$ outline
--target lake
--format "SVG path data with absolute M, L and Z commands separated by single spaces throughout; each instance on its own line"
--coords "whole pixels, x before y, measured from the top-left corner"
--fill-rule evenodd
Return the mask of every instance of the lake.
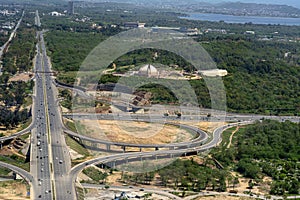
M 213 21 L 217 21 L 217 22 L 222 20 L 228 23 L 242 23 L 242 24 L 251 22 L 254 24 L 270 24 L 291 25 L 295 25 L 300 26 L 300 18 L 292 18 L 272 17 L 267 17 L 247 16 L 237 16 L 220 14 L 202 13 L 184 13 L 190 16 L 185 17 L 181 17 L 179 18 L 193 20 Z

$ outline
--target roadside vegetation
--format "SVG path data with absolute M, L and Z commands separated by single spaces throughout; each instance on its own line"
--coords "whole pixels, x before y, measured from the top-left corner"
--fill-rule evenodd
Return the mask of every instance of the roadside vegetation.
M 32 94 L 33 82 L 32 80 L 25 81 L 21 79 L 20 80 L 12 81 L 10 80 L 14 75 L 26 72 L 26 73 L 32 70 L 32 61 L 35 54 L 35 29 L 28 23 L 32 22 L 31 18 L 35 15 L 33 15 L 26 13 L 22 22 L 17 32 L 16 37 L 12 41 L 7 52 L 3 56 L 2 63 L 3 66 L 2 71 L 3 73 L 0 77 L 0 125 L 8 129 L 14 129 L 19 125 L 28 121 L 31 115 L 29 110 L 27 106 L 30 102 L 29 95 Z
M 83 174 L 84 174 L 91 178 L 93 180 L 89 181 L 86 181 L 90 183 L 95 183 L 97 184 L 105 182 L 105 180 L 108 176 L 109 175 L 105 172 L 99 171 L 101 170 L 94 168 L 96 167 L 88 167 L 83 170 Z
M 248 178 L 253 179 L 253 183 L 259 184 L 263 178 L 267 176 L 272 178 L 273 180 L 270 193 L 275 195 L 292 194 L 298 194 L 300 187 L 299 181 L 300 177 L 299 168 L 300 154 L 299 150 L 300 140 L 300 125 L 288 121 L 283 123 L 281 123 L 274 121 L 266 120 L 246 127 L 239 130 L 233 137 L 233 146 L 230 148 L 223 146 L 214 149 L 212 155 L 216 159 L 226 168 L 234 170 L 242 174 Z
M 14 154 L 9 156 L 4 156 L 0 155 L 0 161 L 5 162 L 9 164 L 11 164 L 21 168 L 27 171 L 30 171 L 30 163 L 24 158 Z

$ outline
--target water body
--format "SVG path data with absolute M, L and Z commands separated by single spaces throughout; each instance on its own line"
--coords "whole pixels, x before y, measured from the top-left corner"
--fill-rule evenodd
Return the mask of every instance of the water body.
M 228 23 L 239 23 L 243 24 L 247 23 L 260 24 L 273 24 L 278 25 L 276 24 L 284 25 L 288 25 L 292 26 L 293 25 L 300 26 L 300 18 L 293 18 L 273 17 L 268 17 L 248 16 L 237 16 L 220 14 L 200 13 L 184 13 L 190 16 L 186 17 L 181 17 L 179 18 L 193 20 L 213 21 L 217 21 L 217 22 L 222 20 Z

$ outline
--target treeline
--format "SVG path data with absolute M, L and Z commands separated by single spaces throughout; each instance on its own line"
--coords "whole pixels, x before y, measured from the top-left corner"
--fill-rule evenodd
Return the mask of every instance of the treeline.
M 3 59 L 3 71 L 13 75 L 19 72 L 29 71 L 32 67 L 33 64 L 32 61 L 35 55 L 35 47 L 36 41 L 35 37 L 36 33 L 34 29 L 29 27 L 28 28 L 26 24 L 22 23 L 21 24 L 14 39 L 12 41 L 7 52 L 7 53 L 4 54 Z
M 21 123 L 27 122 L 25 121 L 31 116 L 31 112 L 28 109 L 24 108 L 24 104 L 26 104 L 26 99 L 30 93 L 32 93 L 33 84 L 33 80 L 27 83 L 21 81 L 15 82 L 7 82 L 8 78 L 8 75 L 2 75 L 0 79 L 0 101 L 2 105 L 0 107 L 0 126 L 4 126 L 7 128 L 13 128 L 17 126 Z
M 230 74 L 223 79 L 226 88 L 227 96 L 227 105 L 230 111 L 237 112 L 247 112 L 269 114 L 287 114 L 291 115 L 300 113 L 300 106 L 299 102 L 300 90 L 300 81 L 299 55 L 299 44 L 293 44 L 270 42 L 262 42 L 254 40 L 247 41 L 245 40 L 234 41 L 230 40 L 223 40 L 221 41 L 212 41 L 208 44 L 202 44 L 216 62 L 219 68 L 227 69 Z M 286 58 L 284 57 L 286 52 L 290 52 L 290 56 Z
M 32 113 L 26 108 L 27 98 L 29 98 L 29 94 L 32 94 L 33 81 L 26 82 L 22 81 L 18 81 L 10 82 L 9 79 L 14 75 L 19 72 L 24 72 L 31 71 L 33 65 L 32 61 L 35 55 L 35 46 L 36 40 L 35 38 L 36 34 L 35 30 L 30 23 L 34 21 L 30 18 L 34 16 L 26 12 L 24 19 L 19 28 L 15 37 L 12 41 L 7 52 L 3 55 L 3 73 L 0 77 L 0 126 L 4 126 L 8 129 L 14 128 L 18 126 L 19 124 L 24 123 L 28 120 Z
M 21 123 L 25 123 L 31 115 L 29 111 L 26 109 L 20 110 L 18 109 L 14 111 L 7 109 L 1 106 L 0 107 L 0 126 L 5 126 L 6 129 L 9 129 L 14 128 L 20 124 Z
M 178 159 L 167 166 L 159 170 L 151 172 L 145 173 L 129 173 L 123 172 L 122 174 L 121 181 L 128 184 L 138 184 L 149 185 L 154 183 L 158 186 L 168 187 L 184 191 L 192 191 L 199 192 L 206 189 L 215 191 L 222 192 L 226 191 L 227 187 L 227 180 L 230 185 L 233 184 L 233 179 L 235 187 L 239 181 L 231 178 L 225 171 L 217 169 L 212 169 L 210 161 L 203 164 L 199 164 L 192 160 L 184 160 Z
M 231 167 L 242 174 L 246 177 L 256 180 L 258 183 L 265 176 L 270 176 L 273 180 L 271 188 L 271 194 L 282 195 L 286 193 L 293 194 L 298 194 L 300 187 L 299 181 L 300 175 L 299 171 L 300 151 L 299 147 L 300 143 L 300 125 L 288 121 L 283 123 L 280 123 L 276 121 L 266 120 L 244 128 L 235 134 L 233 141 L 234 146 L 228 149 L 225 147 L 219 147 L 214 151 L 213 156 L 226 167 Z
M 63 31 L 51 31 L 46 34 L 45 39 L 47 43 L 47 47 L 49 55 L 52 58 L 53 68 L 61 73 L 71 71 L 78 71 L 82 62 L 87 56 L 93 48 L 97 46 L 100 42 L 104 40 L 105 37 L 103 35 L 94 33 L 81 33 L 75 32 L 75 33 Z

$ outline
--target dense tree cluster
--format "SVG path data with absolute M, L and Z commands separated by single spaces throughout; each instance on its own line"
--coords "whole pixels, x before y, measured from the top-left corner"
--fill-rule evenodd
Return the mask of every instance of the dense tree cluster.
M 35 30 L 31 28 L 26 27 L 24 26 L 27 26 L 22 23 L 15 38 L 12 41 L 8 51 L 7 52 L 3 57 L 3 71 L 7 72 L 11 74 L 17 74 L 15 73 L 20 72 L 29 71 L 32 67 L 32 61 L 35 55 Z
M 212 41 L 208 44 L 203 44 L 217 63 L 219 68 L 227 69 L 230 75 L 224 78 L 227 95 L 227 104 L 230 110 L 237 112 L 249 112 L 271 114 L 275 114 L 284 113 L 293 115 L 300 112 L 299 97 L 300 86 L 299 82 L 300 78 L 299 59 L 299 44 L 293 44 L 270 42 L 261 42 L 254 40 L 247 41 L 245 40 L 234 41 L 228 40 Z M 291 56 L 285 58 L 285 52 L 291 52 Z
M 23 106 L 25 102 L 25 100 L 28 96 L 28 94 L 32 92 L 33 82 L 26 83 L 21 81 L 8 83 L 3 80 L 8 75 L 2 75 L 0 81 L 1 82 L 0 89 L 0 100 L 1 104 L 0 109 L 0 124 L 1 126 L 5 126 L 7 128 L 12 128 L 26 121 L 30 116 L 31 115 L 29 110 L 22 108 L 22 104 Z
M 166 186 L 170 186 L 181 189 L 185 190 L 189 190 L 200 191 L 206 189 L 211 189 L 215 191 L 223 192 L 226 191 L 226 185 L 227 173 L 224 171 L 216 169 L 212 169 L 212 168 L 204 165 L 200 165 L 192 160 L 176 160 L 175 162 L 168 166 L 158 171 L 161 179 L 162 185 Z
M 299 147 L 300 143 L 300 125 L 288 121 L 283 123 L 281 123 L 274 121 L 266 120 L 247 127 L 239 131 L 234 138 L 234 146 L 228 149 L 225 147 L 218 147 L 212 155 L 225 166 L 232 166 L 246 177 L 254 179 L 260 179 L 266 175 L 271 177 L 274 180 L 271 188 L 271 193 L 281 195 L 287 192 L 291 194 L 296 194 L 300 187 L 298 180 L 300 179 L 299 167 L 300 153 Z
M 98 182 L 103 181 L 107 178 L 108 174 L 106 172 L 102 172 L 97 169 L 93 167 L 87 167 L 89 168 L 85 168 L 83 171 L 83 173 L 92 179 L 95 183 L 100 183 Z
M 213 163 L 208 162 L 200 165 L 192 160 L 184 160 L 178 159 L 167 166 L 154 172 L 142 173 L 122 173 L 122 182 L 130 184 L 143 184 L 147 185 L 151 184 L 156 176 L 156 174 L 159 175 L 159 181 L 154 181 L 161 186 L 168 187 L 185 191 L 199 191 L 207 189 L 222 192 L 226 191 L 227 186 L 226 182 L 229 176 L 225 171 L 216 169 L 212 169 L 211 164 L 214 165 Z M 237 182 L 235 180 L 235 185 Z
M 63 31 L 52 31 L 47 33 L 45 39 L 47 42 L 47 46 L 49 53 L 49 55 L 52 59 L 54 69 L 60 72 L 77 71 L 83 61 L 93 48 L 97 46 L 100 42 L 104 40 L 104 36 L 100 34 L 90 33 L 81 33 L 75 32 L 75 33 Z

